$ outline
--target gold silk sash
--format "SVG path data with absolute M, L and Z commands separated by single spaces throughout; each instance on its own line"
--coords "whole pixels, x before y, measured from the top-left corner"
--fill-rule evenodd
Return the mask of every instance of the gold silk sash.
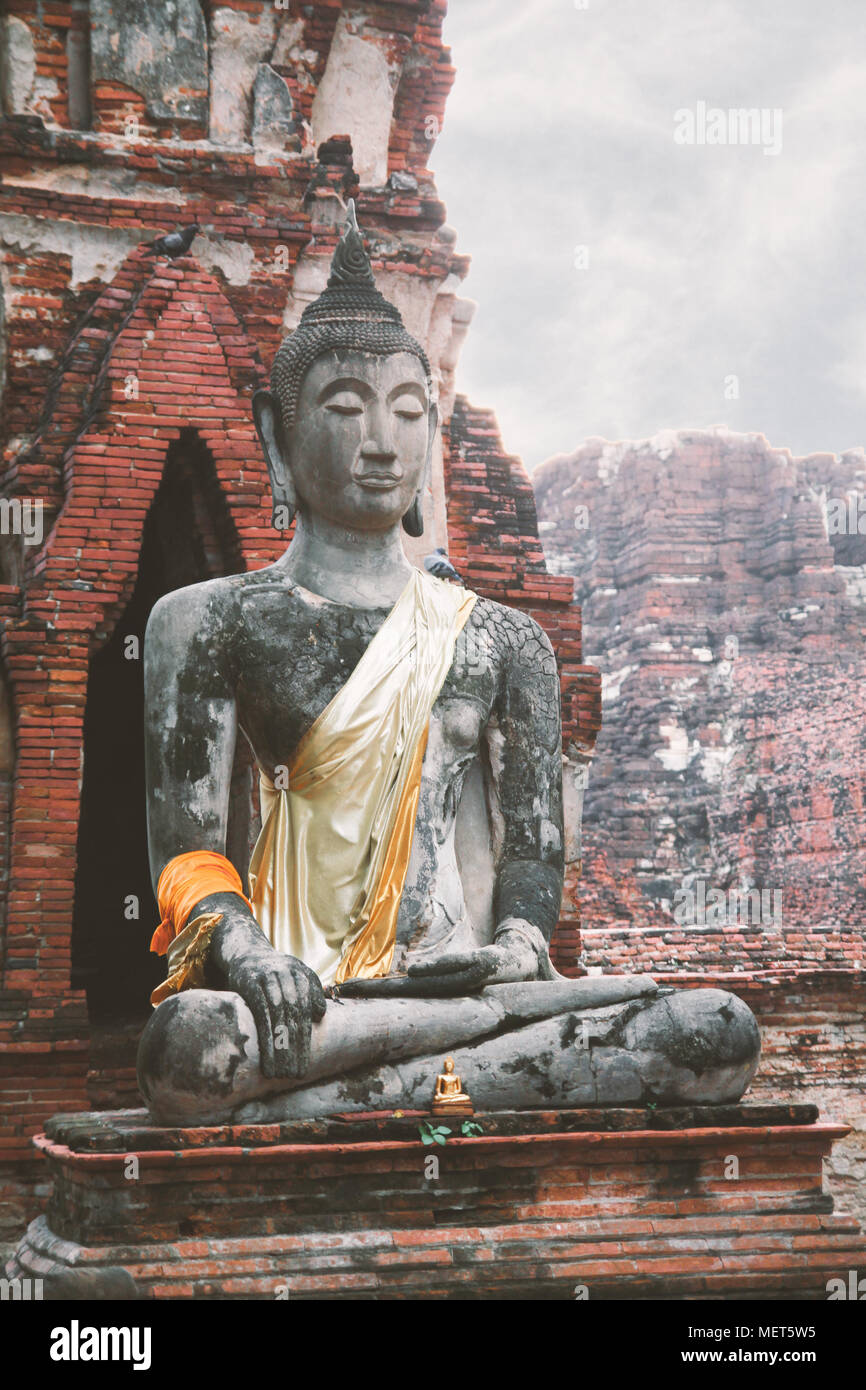
M 456 640 L 478 596 L 415 570 L 389 615 L 368 646 L 351 676 L 301 740 L 288 773 L 288 787 L 279 787 L 261 772 L 262 827 L 249 866 L 250 893 L 255 917 L 275 948 L 303 960 L 325 984 L 387 975 L 393 958 L 398 910 L 410 854 L 431 710 L 452 663 Z

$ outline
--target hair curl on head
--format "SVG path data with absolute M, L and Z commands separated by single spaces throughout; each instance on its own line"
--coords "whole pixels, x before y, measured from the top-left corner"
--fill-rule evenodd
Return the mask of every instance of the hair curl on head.
M 380 355 L 408 352 L 418 358 L 424 369 L 428 390 L 432 392 L 432 377 L 429 363 L 423 348 L 406 330 L 399 312 L 376 288 L 370 264 L 355 217 L 354 202 L 350 200 L 346 228 L 333 256 L 327 288 L 304 311 L 296 329 L 283 340 L 274 360 L 271 372 L 271 388 L 278 397 L 284 429 L 289 430 L 294 422 L 302 378 L 316 359 L 335 349 L 355 350 Z

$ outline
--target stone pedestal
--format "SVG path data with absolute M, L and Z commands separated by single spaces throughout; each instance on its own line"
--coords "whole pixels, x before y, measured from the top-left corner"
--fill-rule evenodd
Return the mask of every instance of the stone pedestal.
M 74 1267 L 98 1286 L 102 1272 L 120 1267 L 130 1273 L 141 1295 L 157 1298 L 508 1298 L 825 1299 L 827 1281 L 866 1265 L 866 1243 L 855 1220 L 837 1212 L 822 1186 L 822 1160 L 846 1128 L 817 1122 L 816 1108 L 745 1105 L 677 1110 L 594 1110 L 476 1115 L 483 1136 L 460 1138 L 458 1122 L 444 1146 L 421 1144 L 419 1126 L 430 1114 L 356 1116 L 278 1125 L 160 1130 L 140 1110 L 56 1117 L 36 1142 L 50 1162 L 55 1185 L 47 1214 L 30 1224 L 7 1273 L 43 1277 Z

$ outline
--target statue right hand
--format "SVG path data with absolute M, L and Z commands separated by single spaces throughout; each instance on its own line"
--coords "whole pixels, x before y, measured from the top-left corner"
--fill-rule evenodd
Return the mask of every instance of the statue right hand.
M 324 1016 L 326 1003 L 321 984 L 316 974 L 300 960 L 275 950 L 246 910 L 232 908 L 224 911 L 224 918 L 214 931 L 211 942 L 210 959 L 227 987 L 240 995 L 252 1013 L 257 1027 L 262 1073 L 265 1077 L 301 1078 L 309 1067 L 312 1024 Z

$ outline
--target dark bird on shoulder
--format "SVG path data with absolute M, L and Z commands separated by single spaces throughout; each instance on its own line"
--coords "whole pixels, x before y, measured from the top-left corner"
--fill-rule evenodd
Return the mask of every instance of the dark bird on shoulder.
M 200 226 L 196 223 L 143 244 L 154 255 L 159 256 L 163 255 L 173 259 L 185 254 L 189 249 L 196 235 L 200 230 Z
M 462 578 L 448 558 L 446 550 L 442 547 L 438 547 L 435 552 L 425 557 L 424 562 L 425 569 L 435 577 L 442 580 L 455 581 L 462 584 Z

